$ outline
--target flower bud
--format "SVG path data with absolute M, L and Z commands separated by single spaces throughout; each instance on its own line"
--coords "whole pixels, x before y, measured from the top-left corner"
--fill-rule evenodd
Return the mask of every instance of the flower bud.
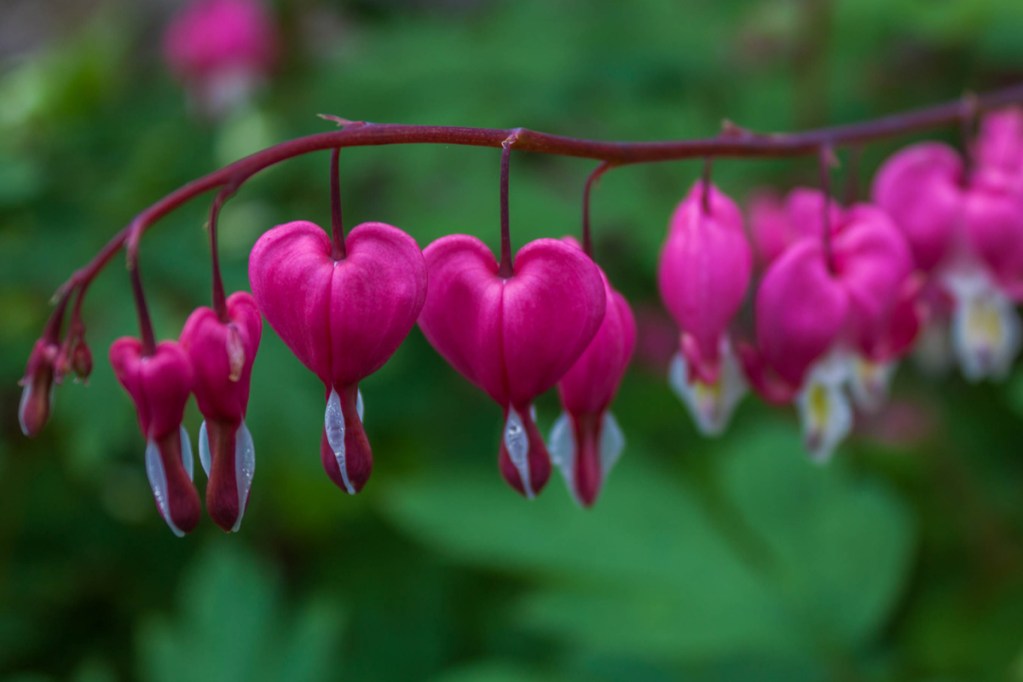
M 198 522 L 200 511 L 199 498 L 192 482 L 193 460 L 188 434 L 181 425 L 184 411 L 193 385 L 193 372 L 187 356 L 179 344 L 173 341 L 160 342 L 152 355 L 144 355 L 142 345 L 138 339 L 125 337 L 115 341 L 110 348 L 110 361 L 116 377 L 134 401 L 141 431 L 148 441 L 145 456 L 147 474 L 159 512 L 174 534 L 181 536 L 194 529 Z
M 251 437 L 244 421 L 249 395 L 251 373 L 261 334 L 262 320 L 254 299 L 247 292 L 235 292 L 226 301 L 227 321 L 223 323 L 212 309 L 204 307 L 196 309 L 186 322 L 179 340 L 190 359 L 195 375 L 194 393 L 204 419 L 199 438 L 200 460 L 209 480 L 206 492 L 207 510 L 215 522 L 227 532 L 238 531 L 245 511 L 255 467 L 255 453 Z
M 49 416 L 52 407 L 53 389 L 55 377 L 55 365 L 59 352 L 57 344 L 40 338 L 35 344 L 29 358 L 24 375 L 19 383 L 23 388 L 18 413 L 21 430 L 26 436 L 34 437 L 41 431 Z

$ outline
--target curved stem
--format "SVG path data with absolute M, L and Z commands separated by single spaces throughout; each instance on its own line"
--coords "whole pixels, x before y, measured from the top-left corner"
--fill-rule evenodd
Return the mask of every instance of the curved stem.
M 229 320 L 224 287 L 220 268 L 217 232 L 220 209 L 235 190 L 234 185 L 228 185 L 217 194 L 211 206 L 208 225 L 211 252 L 212 298 L 213 308 L 221 322 L 226 324 Z
M 699 157 L 778 157 L 817 154 L 822 143 L 845 146 L 948 125 L 985 111 L 1023 102 L 1023 83 L 972 98 L 966 107 L 961 99 L 939 105 L 857 123 L 790 134 L 756 134 L 731 125 L 726 135 L 703 139 L 650 142 L 604 142 L 554 135 L 523 129 L 514 130 L 458 127 L 357 123 L 336 130 L 293 139 L 260 151 L 184 185 L 139 213 L 131 223 L 114 236 L 92 260 L 73 274 L 58 290 L 58 295 L 78 286 L 83 292 L 118 250 L 128 245 L 130 266 L 141 234 L 163 216 L 197 196 L 235 181 L 239 184 L 260 171 L 288 159 L 315 151 L 342 147 L 402 144 L 441 144 L 501 148 L 510 135 L 516 135 L 516 150 L 600 160 L 615 165 L 675 160 Z
M 340 147 L 335 147 L 332 151 L 331 157 L 330 176 L 331 221 L 332 233 L 332 256 L 335 261 L 346 258 L 346 251 L 340 191 L 339 164 Z
M 510 232 L 509 202 L 510 157 L 512 147 L 518 139 L 518 131 L 513 131 L 502 143 L 502 152 L 500 170 L 500 207 L 501 251 L 498 275 L 506 279 L 511 277 L 514 273 Z
M 155 337 L 144 294 L 137 260 L 130 269 L 133 294 L 138 315 L 143 357 L 152 356 L 155 352 Z
M 593 187 L 602 175 L 611 168 L 610 162 L 603 162 L 589 175 L 584 185 L 582 215 L 582 244 L 584 252 L 592 258 L 593 252 L 590 215 L 591 193 Z

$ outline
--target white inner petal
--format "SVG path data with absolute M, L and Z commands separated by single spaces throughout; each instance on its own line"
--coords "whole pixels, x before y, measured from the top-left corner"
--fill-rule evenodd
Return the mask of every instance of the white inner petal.
M 529 438 L 522 420 L 514 407 L 510 407 L 503 435 L 505 445 L 512 463 L 519 475 L 525 495 L 531 499 L 536 495 L 531 486 L 529 458 Z
M 364 404 L 363 397 L 361 391 L 357 389 L 357 394 L 356 409 L 359 420 L 361 423 L 365 423 L 364 416 Z
M 24 413 L 33 391 L 33 381 L 29 380 L 24 384 L 20 399 L 18 412 L 19 424 L 22 432 L 25 436 L 29 436 L 30 432 L 24 420 Z
M 602 474 L 605 479 L 611 469 L 619 459 L 625 447 L 625 439 L 624 434 L 612 413 L 609 411 L 604 414 L 601 427 L 601 434 L 599 446 Z
M 718 381 L 713 384 L 707 384 L 700 381 L 689 382 L 690 372 L 685 358 L 679 352 L 673 356 L 669 369 L 669 384 L 673 390 L 689 411 L 700 432 L 706 436 L 718 436 L 724 431 L 735 409 L 747 391 L 747 386 L 738 361 L 728 341 L 724 339 L 721 346 L 721 366 Z
M 336 459 L 346 491 L 353 496 L 357 492 L 349 480 L 346 461 L 345 442 L 345 427 L 344 416 L 339 397 L 336 391 L 332 389 L 326 405 L 325 418 L 325 431 L 328 443 Z
M 170 514 L 168 492 L 166 476 L 158 447 L 154 440 L 148 439 L 145 455 L 146 470 L 158 511 L 174 534 L 179 537 L 183 537 L 184 533 L 175 525 Z
M 972 382 L 988 378 L 1003 379 L 1008 373 L 1013 361 L 1019 352 L 1021 343 L 1021 323 L 1012 301 L 991 281 L 983 270 L 973 269 L 947 277 L 946 282 L 952 291 L 955 301 L 952 322 L 952 342 L 964 376 Z
M 244 421 L 242 421 L 235 435 L 235 470 L 238 499 L 238 516 L 231 532 L 237 532 L 240 527 L 245 510 L 255 471 L 255 458 L 254 445 L 251 435 Z
M 888 398 L 890 384 L 897 365 L 895 361 L 878 363 L 859 356 L 854 359 L 849 382 L 852 397 L 857 407 L 868 412 L 876 412 Z
M 811 370 L 797 398 L 797 405 L 803 429 L 805 445 L 812 459 L 819 462 L 827 462 L 837 446 L 850 432 L 854 420 L 850 400 L 842 389 L 849 376 L 849 361 L 839 354 L 832 354 L 815 365 Z
M 190 443 L 190 439 L 188 434 L 184 427 L 180 425 L 179 430 L 181 453 L 181 459 L 186 473 L 190 481 L 194 481 L 194 458 Z
M 199 459 L 203 470 L 208 478 L 210 474 L 211 466 L 211 456 L 206 421 L 204 420 L 201 425 L 198 437 Z
M 552 461 L 558 468 L 570 492 L 574 495 L 574 470 L 576 455 L 575 439 L 570 417 L 563 411 L 552 427 L 548 441 L 548 450 Z

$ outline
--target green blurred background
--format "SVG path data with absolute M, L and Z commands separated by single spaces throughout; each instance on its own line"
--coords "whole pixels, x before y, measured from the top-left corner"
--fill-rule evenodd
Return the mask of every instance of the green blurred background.
M 160 33 L 178 4 L 165 1 L 3 0 L 0 20 L 0 678 L 16 680 L 437 680 L 697 680 L 1023 680 L 1023 367 L 1002 384 L 969 385 L 955 375 L 927 378 L 908 365 L 899 372 L 892 406 L 863 423 L 827 468 L 808 464 L 791 410 L 772 410 L 748 398 L 720 441 L 701 439 L 663 379 L 671 332 L 656 300 L 655 262 L 669 213 L 700 170 L 696 161 L 620 169 L 604 177 L 593 198 L 597 256 L 641 316 L 641 348 L 614 407 L 629 444 L 594 511 L 579 510 L 556 479 L 536 502 L 524 502 L 504 484 L 495 466 L 501 412 L 442 362 L 416 329 L 387 366 L 362 385 L 377 467 L 366 491 L 352 499 L 330 484 L 318 461 L 323 390 L 268 328 L 254 372 L 249 420 L 259 459 L 249 510 L 240 534 L 226 536 L 207 519 L 186 539 L 173 538 L 156 512 L 144 474 L 142 437 L 104 356 L 112 339 L 137 330 L 120 259 L 92 288 L 85 313 L 97 365 L 89 385 L 64 384 L 49 428 L 34 441 L 22 437 L 17 426 L 18 381 L 55 287 L 140 209 L 192 178 L 274 142 L 331 128 L 316 112 L 372 121 L 514 127 L 605 139 L 650 139 L 714 135 L 724 117 L 757 130 L 780 130 L 863 119 L 1023 78 L 1023 4 L 1016 0 L 659 1 L 426 0 L 278 1 L 273 7 L 283 33 L 285 61 L 250 106 L 216 123 L 197 121 L 159 57 Z M 498 152 L 487 149 L 412 146 L 352 149 L 341 154 L 346 219 L 391 221 L 425 244 L 446 233 L 469 231 L 496 247 Z M 228 290 L 246 287 L 246 252 L 261 231 L 295 218 L 329 222 L 326 152 L 269 169 L 245 186 L 222 213 L 222 240 Z M 143 243 L 143 269 L 159 336 L 175 337 L 191 308 L 209 301 L 204 198 L 165 218 Z M 593 163 L 517 154 L 511 171 L 514 242 L 577 231 L 581 186 Z M 760 185 L 787 187 L 816 178 L 813 161 L 727 161 L 716 163 L 715 181 L 739 199 Z M 863 152 L 861 187 L 881 159 L 906 139 L 873 145 Z M 539 402 L 542 429 L 557 417 L 554 395 Z M 192 405 L 185 424 L 195 435 L 200 418 Z M 958 145 L 957 130 L 937 134 Z

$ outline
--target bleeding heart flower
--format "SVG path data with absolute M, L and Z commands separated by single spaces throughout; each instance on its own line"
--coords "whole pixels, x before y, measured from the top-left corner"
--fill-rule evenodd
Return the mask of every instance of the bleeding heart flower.
M 887 360 L 879 349 L 896 347 L 893 339 L 887 347 L 876 340 L 885 335 L 902 343 L 902 330 L 892 317 L 905 312 L 900 306 L 911 266 L 909 251 L 896 228 L 881 210 L 861 204 L 844 213 L 832 233 L 832 270 L 828 266 L 822 241 L 809 239 L 797 241 L 771 265 L 763 279 L 756 299 L 756 329 L 759 348 L 744 355 L 751 382 L 770 398 L 795 396 L 803 418 L 807 446 L 816 459 L 825 459 L 851 426 L 851 412 L 841 388 L 851 379 L 858 356 Z M 883 377 L 863 377 L 864 381 Z
M 193 458 L 188 435 L 182 426 L 183 413 L 193 386 L 193 371 L 187 355 L 176 341 L 160 341 L 152 355 L 145 355 L 139 339 L 124 337 L 112 343 L 109 356 L 115 375 L 134 401 L 141 430 L 147 441 L 145 456 L 147 474 L 159 512 L 174 534 L 181 536 L 194 529 L 198 522 L 200 511 L 200 502 L 193 483 Z
M 259 310 L 252 296 L 245 292 L 236 292 L 226 302 L 227 321 L 221 321 L 213 309 L 205 307 L 197 308 L 188 319 L 180 336 L 180 343 L 190 358 L 194 373 L 194 391 L 200 411 L 204 417 L 199 436 L 200 463 L 210 480 L 205 494 L 208 513 L 220 527 L 229 532 L 238 531 L 246 508 L 255 468 L 255 454 L 252 439 L 244 421 L 249 395 L 251 373 L 261 334 L 262 322 Z
M 451 235 L 437 240 L 424 250 L 430 276 L 430 290 L 418 324 L 431 344 L 458 371 L 483 390 L 505 410 L 505 427 L 498 460 L 504 477 L 517 491 L 530 498 L 542 490 L 550 474 L 550 457 L 532 417 L 532 404 L 535 397 L 553 387 L 569 370 L 593 338 L 605 315 L 605 288 L 598 267 L 579 249 L 557 240 L 541 239 L 526 244 L 515 257 L 512 275 L 502 278 L 495 257 L 481 241 L 469 235 Z
M 277 56 L 277 39 L 275 27 L 269 15 L 257 0 L 197 0 L 185 8 L 169 25 L 164 40 L 165 59 L 171 71 L 187 85 L 195 102 L 204 113 L 214 116 L 224 114 L 234 105 L 245 100 L 273 66 Z
M 55 379 L 55 364 L 61 349 L 55 342 L 40 338 L 34 346 L 29 358 L 23 378 L 18 383 L 23 387 L 18 411 L 19 423 L 22 431 L 26 436 L 34 437 L 41 431 L 47 421 L 52 408 L 53 390 Z
M 991 362 L 991 356 L 1010 362 L 1017 350 L 1013 331 L 1020 323 L 1010 300 L 1023 298 L 1023 196 L 1014 177 L 1015 122 L 1011 116 L 985 119 L 977 146 L 978 157 L 971 174 L 967 174 L 962 160 L 954 150 L 936 143 L 916 145 L 899 152 L 886 162 L 875 181 L 874 195 L 908 237 L 918 266 L 931 276 L 952 298 L 955 310 L 952 317 L 956 324 L 980 325 L 977 329 L 956 331 L 951 335 L 964 372 L 971 379 L 1000 375 L 1003 361 Z M 982 338 L 984 342 L 967 343 Z
M 1023 110 L 1018 107 L 1011 107 L 988 113 L 981 119 L 978 134 L 973 146 L 975 163 L 974 178 L 976 182 L 994 188 L 1018 192 L 1023 191 Z
M 712 435 L 720 432 L 745 389 L 741 374 L 732 370 L 737 367 L 726 334 L 728 326 L 741 305 L 750 281 L 752 254 L 744 233 L 741 213 L 733 201 L 712 186 L 705 190 L 703 183 L 698 181 L 676 209 L 671 219 L 667 238 L 661 253 L 658 277 L 660 292 L 666 307 L 680 328 L 680 353 L 672 362 L 671 383 L 691 412 L 704 434 Z
M 325 384 L 327 404 L 321 448 L 322 465 L 335 484 L 353 495 L 365 485 L 372 468 L 372 453 L 363 426 L 358 383 L 384 365 L 413 327 L 427 296 L 427 269 L 415 240 L 397 228 L 381 223 L 364 223 L 350 231 L 345 241 L 346 257 L 335 261 L 329 236 L 314 223 L 299 221 L 274 227 L 259 239 L 250 254 L 249 275 L 254 297 L 265 318 L 291 350 Z
M 619 457 L 624 446 L 624 436 L 609 408 L 635 348 L 636 323 L 626 298 L 612 288 L 601 270 L 606 303 L 603 321 L 589 344 L 558 384 L 559 392 L 564 410 L 552 429 L 549 441 L 552 460 L 558 466 L 572 494 L 581 505 L 588 507 L 594 503 L 608 473 Z M 570 238 L 565 241 L 578 248 L 578 244 Z

